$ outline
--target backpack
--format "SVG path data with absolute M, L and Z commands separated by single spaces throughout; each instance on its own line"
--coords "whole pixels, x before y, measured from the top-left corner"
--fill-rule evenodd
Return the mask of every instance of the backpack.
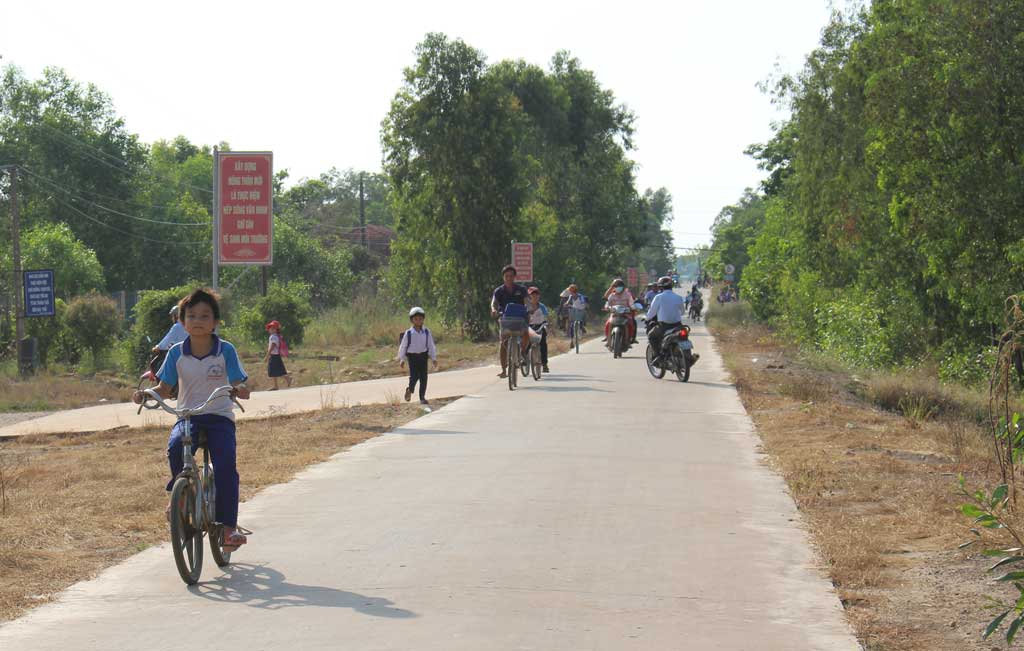
M 401 345 L 404 337 L 407 350 L 411 340 L 411 333 L 413 329 L 411 328 L 405 331 L 399 338 L 399 345 Z M 424 327 L 424 332 L 427 336 L 429 341 L 430 336 L 430 332 L 428 328 Z
M 283 336 L 279 335 L 279 353 L 282 358 L 289 357 L 289 350 L 286 341 Z

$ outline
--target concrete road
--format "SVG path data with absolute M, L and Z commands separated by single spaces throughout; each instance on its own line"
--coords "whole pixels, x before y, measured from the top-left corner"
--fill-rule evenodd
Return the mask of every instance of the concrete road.
M 0 650 L 152 649 L 567 650 L 857 650 L 836 596 L 818 568 L 782 481 L 765 467 L 752 426 L 702 327 L 693 336 L 703 357 L 689 384 L 650 378 L 638 350 L 617 361 L 594 341 L 580 354 L 553 359 L 553 374 L 540 382 L 525 380 L 514 394 L 496 383 L 386 436 L 372 440 L 311 469 L 291 483 L 270 488 L 242 507 L 241 523 L 257 531 L 230 569 L 221 572 L 209 560 L 201 585 L 188 590 L 177 577 L 167 545 L 148 550 L 92 580 L 71 588 L 60 600 L 0 628 Z
M 354 405 L 385 403 L 401 397 L 407 384 L 406 376 L 381 379 L 325 385 L 318 385 L 275 391 L 258 391 L 253 393 L 251 399 L 243 402 L 246 412 L 235 412 L 239 420 L 316 411 L 321 409 Z M 0 427 L 0 438 L 37 434 L 92 431 L 98 431 L 122 427 L 145 427 L 158 424 L 170 426 L 175 419 L 161 410 L 137 412 L 138 406 L 130 403 L 107 403 L 90 407 L 55 412 L 36 418 Z M 431 374 L 428 385 L 430 398 L 450 398 L 469 394 L 497 381 L 498 366 L 492 365 Z

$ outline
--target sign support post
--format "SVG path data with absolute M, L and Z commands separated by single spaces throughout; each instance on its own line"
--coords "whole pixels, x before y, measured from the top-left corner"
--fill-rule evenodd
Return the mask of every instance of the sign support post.
M 219 200 L 219 152 L 217 146 L 213 147 L 213 191 L 211 212 L 212 222 L 212 278 L 211 287 L 215 292 L 218 290 L 219 278 L 219 228 L 221 216 L 218 214 Z

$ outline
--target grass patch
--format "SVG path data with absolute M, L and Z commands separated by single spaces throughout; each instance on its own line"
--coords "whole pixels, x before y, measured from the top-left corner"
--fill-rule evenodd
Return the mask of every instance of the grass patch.
M 0 468 L 6 500 L 0 509 L 0 621 L 9 620 L 50 599 L 62 589 L 167 538 L 164 487 L 168 473 L 165 454 L 167 435 L 165 427 L 73 435 L 29 436 L 0 442 Z M 238 464 L 242 478 L 242 500 L 249 499 L 264 487 L 291 479 L 298 471 L 339 451 L 390 430 L 422 415 L 418 408 L 401 404 L 352 407 L 317 413 L 240 422 Z M 447 401 L 434 401 L 439 407 Z M 259 431 L 259 437 L 246 434 Z
M 985 560 L 956 550 L 970 524 L 957 509 L 960 501 L 954 491 L 956 474 L 964 473 L 970 486 L 991 485 L 998 470 L 991 461 L 991 442 L 977 417 L 988 410 L 984 393 L 943 385 L 921 373 L 874 374 L 862 379 L 832 360 L 800 351 L 758 324 L 736 325 L 736 319 L 711 323 L 718 345 L 774 467 L 786 481 L 860 641 L 868 650 L 931 651 L 935 649 L 986 650 L 993 647 L 980 639 L 983 626 L 991 619 L 985 596 L 999 593 L 1012 601 L 1015 596 L 985 578 Z
M 723 304 L 713 303 L 708 308 L 706 319 L 708 325 L 715 327 L 743 327 L 753 325 L 757 322 L 750 304 L 743 301 L 737 301 Z

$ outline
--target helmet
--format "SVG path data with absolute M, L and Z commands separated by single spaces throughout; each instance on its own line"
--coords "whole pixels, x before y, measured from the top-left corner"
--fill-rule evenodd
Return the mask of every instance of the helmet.
M 658 279 L 658 286 L 664 289 L 672 289 L 674 285 L 673 280 L 668 276 L 664 276 Z
M 539 288 L 535 286 L 532 286 L 528 288 L 527 293 L 530 294 L 540 294 L 540 292 Z
M 410 319 L 415 316 L 419 315 L 425 317 L 425 312 L 423 308 L 418 306 L 412 308 L 409 313 L 409 317 Z
M 611 285 L 616 286 L 624 286 L 625 282 L 620 278 L 616 278 Z
M 570 292 L 574 291 L 578 291 L 578 286 L 575 284 L 571 284 L 568 288 Z
M 179 312 L 179 305 L 176 304 L 170 309 L 168 314 L 171 316 L 177 316 Z
M 269 331 L 275 328 L 280 329 L 282 324 L 276 320 L 272 320 L 266 324 L 265 329 Z

